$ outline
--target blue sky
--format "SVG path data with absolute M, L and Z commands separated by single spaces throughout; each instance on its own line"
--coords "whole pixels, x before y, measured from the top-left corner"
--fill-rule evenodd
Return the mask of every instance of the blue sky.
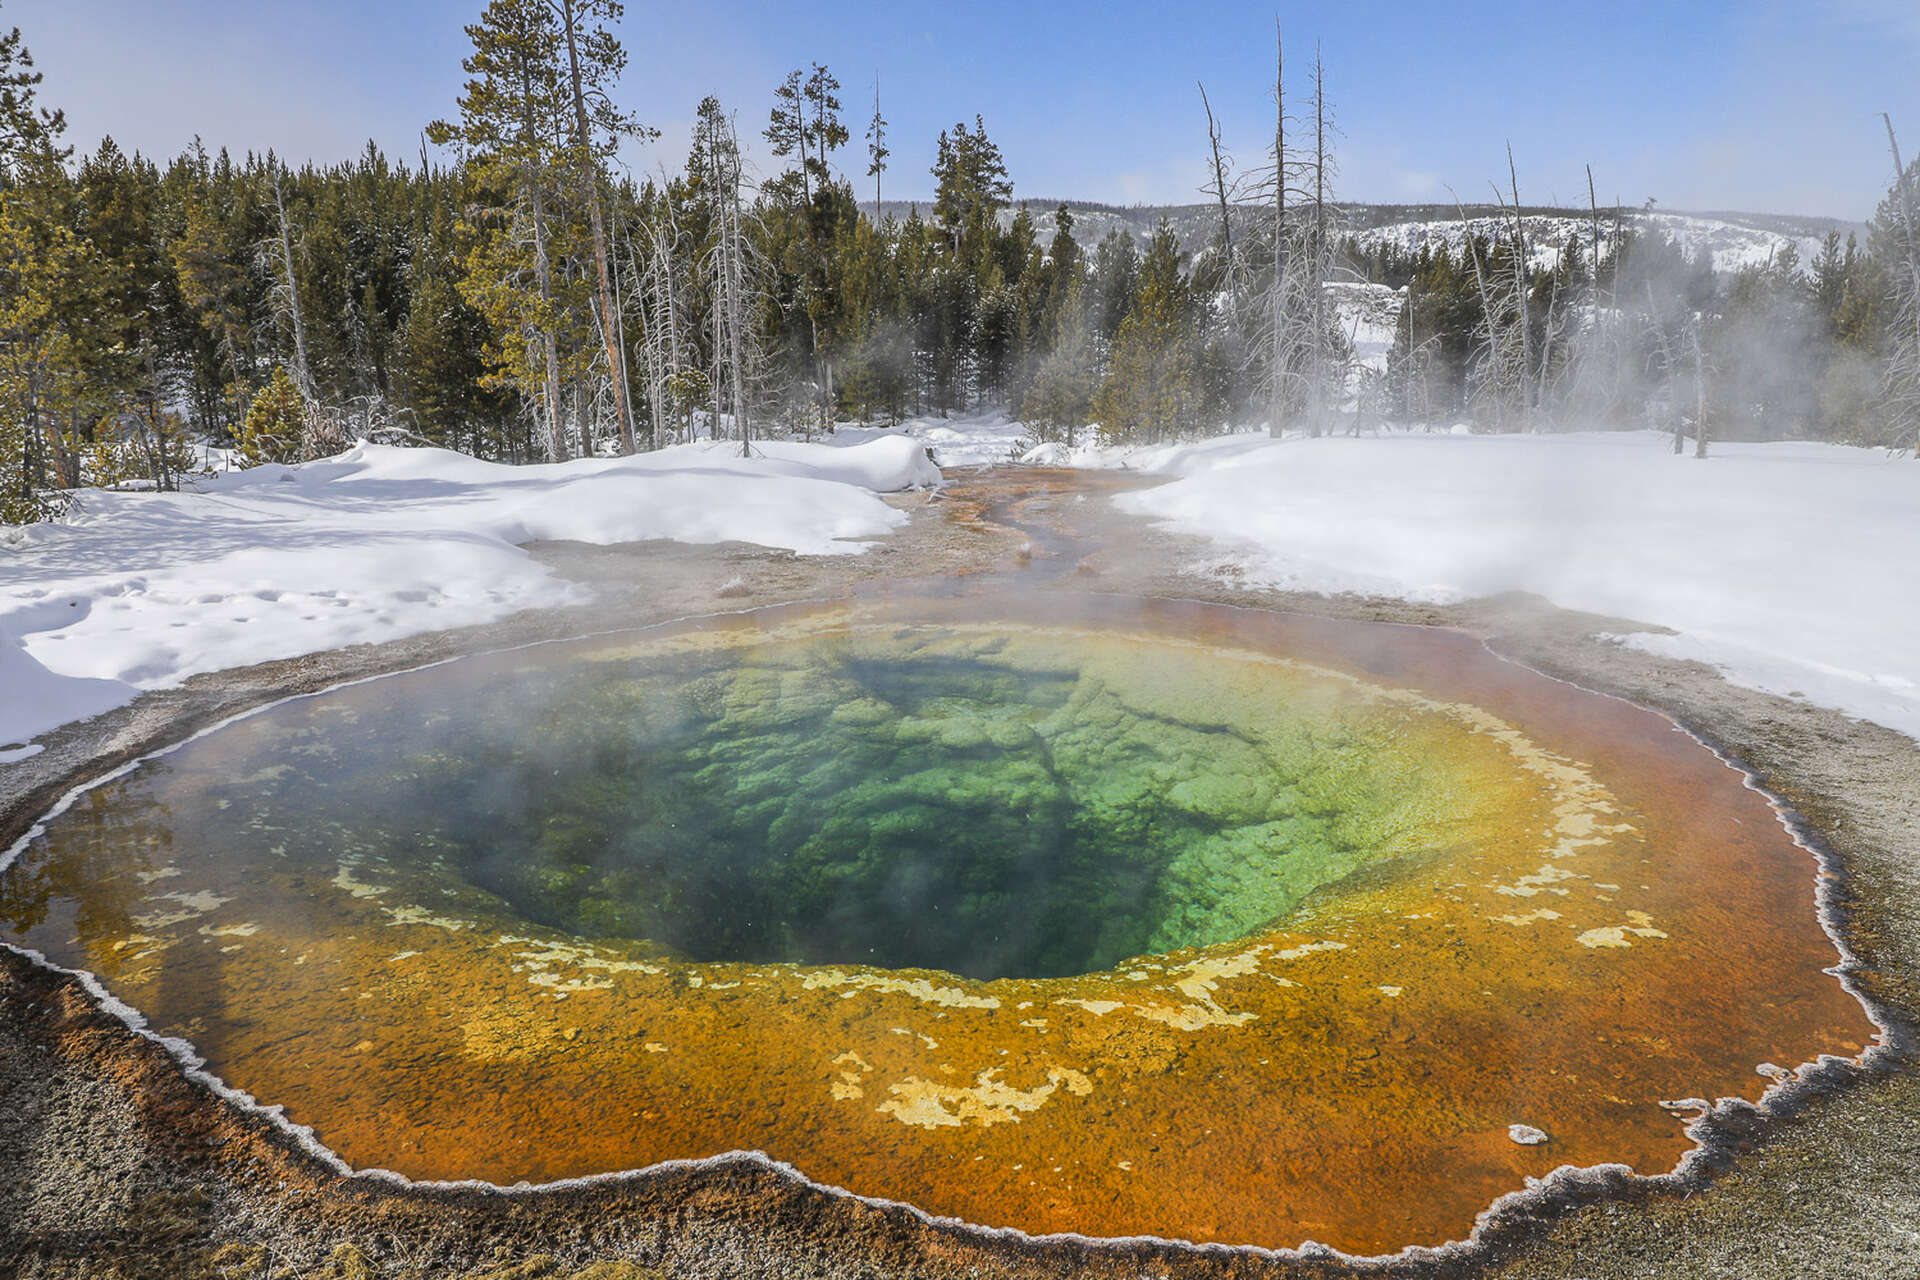
M 1584 163 L 1593 163 L 1602 201 L 1658 199 L 1662 205 L 1868 217 L 1892 173 L 1876 111 L 1892 111 L 1909 153 L 1920 151 L 1920 0 L 1837 0 L 1833 3 L 1393 3 L 1184 5 L 1162 1 L 798 4 L 767 0 L 630 1 L 621 33 L 631 56 L 622 103 L 663 131 L 662 142 L 626 156 L 642 172 L 681 164 L 693 105 L 716 92 L 757 142 L 776 84 L 790 68 L 820 60 L 839 75 L 855 140 L 841 161 L 865 196 L 860 138 L 877 73 L 894 153 L 886 194 L 922 198 L 939 129 L 980 113 L 1008 160 L 1018 196 L 1156 202 L 1199 200 L 1206 140 L 1195 80 L 1204 80 L 1233 150 L 1252 167 L 1270 130 L 1273 21 L 1287 34 L 1291 87 L 1302 87 L 1317 42 L 1340 129 L 1338 194 L 1355 200 L 1406 201 L 1484 198 L 1512 140 L 1526 201 L 1585 203 Z M 425 122 L 452 111 L 477 0 L 305 0 L 4 0 L 0 21 L 20 25 L 45 77 L 44 100 L 67 109 L 72 141 L 87 149 L 109 132 L 127 148 L 171 156 L 197 135 L 237 151 L 272 147 L 292 160 L 350 158 L 370 136 L 392 153 L 413 157 Z

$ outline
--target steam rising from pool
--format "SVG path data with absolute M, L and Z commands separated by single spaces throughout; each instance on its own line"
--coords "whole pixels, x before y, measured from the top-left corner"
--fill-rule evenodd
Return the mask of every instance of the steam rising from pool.
M 338 794 L 354 795 L 349 840 L 376 844 L 403 830 L 410 839 L 386 856 L 440 859 L 532 921 L 571 933 L 652 941 L 682 959 L 936 968 L 973 978 L 1062 976 L 1106 969 L 1129 956 L 1227 942 L 1284 917 L 1307 894 L 1365 868 L 1430 855 L 1413 810 L 1458 781 L 1439 766 L 1419 770 L 1392 739 L 1406 715 L 1346 681 L 1288 666 L 1266 669 L 1262 701 L 1231 711 L 1167 689 L 1191 671 L 1142 687 L 1097 647 L 1030 632 L 900 628 L 714 653 L 621 655 L 537 669 L 428 714 L 408 699 L 362 714 L 323 768 L 303 767 L 227 798 L 234 811 L 296 816 L 299 828 L 340 822 Z
M 1814 910 L 1811 863 L 1739 776 L 1658 716 L 1509 667 L 1460 635 L 1139 601 L 969 599 L 786 609 L 665 631 L 473 659 L 295 701 L 206 736 L 84 795 L 0 877 L 0 935 L 92 972 L 231 1083 L 286 1109 L 350 1162 L 420 1177 L 543 1181 L 737 1149 L 762 1149 L 822 1181 L 990 1225 L 1378 1252 L 1461 1237 L 1491 1199 L 1563 1164 L 1670 1168 L 1689 1143 L 1668 1099 L 1760 1094 L 1756 1065 L 1860 1051 L 1874 1030 L 1836 981 Z

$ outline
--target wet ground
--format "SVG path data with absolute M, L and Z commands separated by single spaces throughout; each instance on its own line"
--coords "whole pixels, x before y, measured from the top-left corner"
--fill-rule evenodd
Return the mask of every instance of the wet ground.
M 292 693 L 464 652 L 787 600 L 891 593 L 988 573 L 1036 590 L 1152 595 L 1465 628 L 1521 663 L 1664 710 L 1750 767 L 1809 820 L 1840 874 L 1832 887 L 1844 939 L 1864 964 L 1858 979 L 1892 1020 L 1897 1050 L 1868 1072 L 1841 1072 L 1763 1117 L 1736 1114 L 1714 1125 L 1710 1158 L 1684 1184 L 1615 1186 L 1600 1178 L 1497 1219 L 1474 1251 L 1392 1264 L 1391 1272 L 1545 1276 L 1920 1275 L 1920 1079 L 1906 1066 L 1906 1013 L 1920 1003 L 1920 747 L 1896 735 L 1803 705 L 1730 687 L 1702 668 L 1651 658 L 1592 636 L 1633 629 L 1627 621 L 1573 616 L 1521 598 L 1440 610 L 1372 600 L 1299 598 L 1246 589 L 1206 571 L 1205 548 L 1165 537 L 1111 509 L 1105 498 L 1134 477 L 1027 471 L 975 475 L 936 496 L 902 496 L 916 518 L 906 531 L 862 557 L 810 562 L 746 547 L 540 547 L 549 564 L 600 587 L 594 607 L 207 677 L 65 733 L 0 781 L 0 840 L 10 841 L 66 787 L 235 712 Z M 530 1195 L 402 1188 L 340 1175 L 262 1120 L 225 1104 L 156 1046 L 132 1035 L 74 983 L 5 955 L 0 966 L 0 1265 L 20 1274 L 663 1275 L 1318 1275 L 1350 1272 L 1337 1261 L 997 1237 L 827 1195 L 755 1164 L 737 1162 Z

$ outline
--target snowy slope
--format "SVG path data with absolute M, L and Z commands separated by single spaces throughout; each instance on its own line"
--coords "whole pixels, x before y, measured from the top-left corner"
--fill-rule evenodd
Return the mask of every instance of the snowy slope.
M 1826 218 L 1733 213 L 1653 212 L 1630 211 L 1627 221 L 1662 231 L 1692 255 L 1711 254 L 1715 269 L 1723 273 L 1765 264 L 1790 243 L 1798 252 L 1802 266 L 1812 261 L 1827 230 L 1837 230 L 1841 236 L 1864 230 L 1859 225 Z M 1217 238 L 1218 213 L 1215 205 L 1117 206 L 1067 201 L 1074 220 L 1072 234 L 1083 249 L 1092 249 L 1108 232 L 1119 231 L 1143 243 L 1164 217 L 1169 221 L 1186 252 L 1196 255 Z M 1370 248 L 1386 241 L 1416 252 L 1422 244 L 1445 245 L 1456 254 L 1465 242 L 1458 211 L 1452 206 L 1335 204 L 1335 224 Z M 1556 266 L 1571 234 L 1590 252 L 1591 216 L 1586 208 L 1548 209 L 1529 207 L 1522 221 L 1536 267 Z M 1509 225 L 1507 215 L 1492 205 L 1467 205 L 1470 223 L 1476 232 L 1487 236 Z M 1042 246 L 1053 236 L 1055 199 L 1025 201 Z M 1234 215 L 1241 234 L 1252 234 L 1266 222 L 1266 209 L 1247 206 Z M 1613 211 L 1602 209 L 1600 224 L 1603 253 L 1614 240 Z M 888 204 L 888 209 L 904 219 L 909 206 Z
M 1234 565 L 1251 581 L 1310 592 L 1360 592 L 1442 603 L 1514 590 L 1535 592 L 1566 608 L 1604 613 L 1673 629 L 1675 636 L 1634 635 L 1630 642 L 1652 651 L 1712 663 L 1746 686 L 1812 700 L 1920 737 L 1920 541 L 1920 464 L 1877 451 L 1808 443 L 1715 445 L 1710 460 L 1671 456 L 1669 440 L 1650 432 L 1555 436 L 1429 435 L 1278 441 L 1251 434 L 1127 455 L 1091 451 L 1049 460 L 1132 467 L 1178 478 L 1171 485 L 1123 496 L 1121 505 L 1216 543 L 1215 567 Z
M 1725 218 L 1691 214 L 1635 213 L 1626 222 L 1629 233 L 1638 227 L 1663 233 L 1692 258 L 1710 256 L 1715 272 L 1726 273 L 1769 264 L 1791 245 L 1804 269 L 1821 250 L 1821 235 L 1797 234 Z M 1511 219 L 1475 214 L 1463 223 L 1457 216 L 1390 223 L 1357 232 L 1355 238 L 1368 249 L 1388 244 L 1408 253 L 1430 246 L 1458 254 L 1464 247 L 1467 227 L 1476 235 L 1492 238 L 1510 232 Z M 1589 213 L 1571 210 L 1561 214 L 1529 214 L 1520 221 L 1529 245 L 1529 259 L 1536 269 L 1556 268 L 1571 239 L 1577 235 L 1583 256 L 1592 252 L 1593 225 Z M 1603 213 L 1598 226 L 1603 257 L 1611 253 L 1617 234 L 1610 214 Z
M 202 672 L 495 619 L 525 608 L 561 605 L 582 599 L 581 588 L 557 578 L 518 548 L 523 542 L 564 539 L 606 544 L 660 538 L 696 543 L 740 540 L 812 554 L 852 554 L 907 519 L 875 494 L 939 481 L 940 474 L 914 440 L 893 437 L 850 447 L 764 442 L 745 460 L 735 445 L 702 443 L 630 458 L 511 468 L 439 450 L 362 445 L 336 458 L 295 467 L 269 466 L 208 478 L 193 492 L 171 494 L 83 491 L 67 521 L 14 529 L 0 540 L 0 748 Z

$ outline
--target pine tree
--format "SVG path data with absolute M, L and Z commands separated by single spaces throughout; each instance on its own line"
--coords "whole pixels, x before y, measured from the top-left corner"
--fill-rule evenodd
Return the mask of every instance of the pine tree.
M 181 343 L 206 431 L 222 439 L 240 420 L 262 374 L 260 368 L 267 290 L 264 273 L 255 270 L 252 246 L 256 238 L 247 211 L 248 197 L 223 152 L 216 165 L 196 139 L 192 152 L 172 162 L 163 181 L 163 202 L 171 204 L 173 225 L 167 251 L 182 330 Z
M 1071 449 L 1077 429 L 1092 420 L 1094 399 L 1100 383 L 1092 334 L 1088 324 L 1083 284 L 1075 274 L 1062 290 L 1057 309 L 1058 327 L 1050 353 L 1042 360 L 1020 404 L 1020 417 L 1038 430 L 1043 440 L 1063 440 Z
M 306 432 L 307 412 L 304 399 L 284 366 L 276 366 L 268 383 L 254 398 L 241 429 L 239 447 L 242 461 L 249 466 L 272 462 L 299 461 Z
M 59 420 L 81 390 L 72 342 L 59 317 L 62 290 L 85 261 L 83 246 L 65 227 L 50 226 L 34 216 L 31 203 L 14 191 L 0 195 L 0 523 L 24 523 L 57 514 L 65 507 L 50 455 L 76 451 L 73 441 L 61 442 Z
M 875 180 L 875 201 L 873 219 L 877 225 L 881 218 L 881 177 L 887 167 L 886 162 L 891 153 L 886 144 L 886 131 L 888 123 L 881 114 L 879 87 L 879 79 L 876 74 L 874 90 L 874 107 L 865 135 L 868 150 L 869 162 L 866 175 Z
M 1182 272 L 1183 258 L 1171 226 L 1163 219 L 1141 261 L 1139 290 L 1115 337 L 1107 373 L 1093 408 L 1106 439 L 1116 443 L 1150 443 L 1191 430 L 1197 423 L 1196 358 L 1190 325 L 1191 301 Z
M 940 135 L 932 174 L 937 184 L 933 210 L 937 224 L 947 236 L 956 262 L 976 270 L 991 248 L 999 213 L 1011 203 L 1012 185 L 1000 150 L 988 139 L 982 118 L 976 115 L 974 130 L 962 122 Z
M 518 450 L 508 428 L 511 399 L 482 385 L 487 371 L 481 354 L 489 338 L 485 320 L 463 297 L 458 286 L 460 271 L 450 210 L 439 208 L 421 233 L 409 274 L 409 307 L 396 343 L 402 372 L 398 384 L 421 435 L 431 442 L 482 456 L 511 456 Z
M 58 514 L 66 505 L 59 490 L 76 479 L 78 442 L 62 428 L 84 396 L 72 329 L 85 322 L 85 299 L 97 286 L 89 246 L 71 230 L 73 193 L 64 165 L 70 152 L 58 142 L 65 123 L 61 113 L 36 106 L 36 89 L 41 80 L 17 29 L 0 39 L 0 523 L 22 523 Z
M 624 66 L 627 54 L 604 24 L 618 21 L 624 9 L 619 0 L 557 0 L 557 11 L 565 38 L 568 83 L 573 113 L 571 161 L 588 208 L 596 278 L 601 344 L 607 356 L 622 453 L 631 454 L 635 446 L 625 353 L 614 308 L 608 238 L 602 206 L 603 161 L 612 154 L 619 138 L 651 135 L 631 117 L 613 108 L 607 91 Z
M 495 384 L 512 386 L 537 407 L 545 423 L 548 460 L 563 461 L 570 452 L 563 416 L 559 332 L 562 322 L 555 284 L 553 206 L 562 159 L 557 140 L 568 136 L 573 114 L 559 64 L 563 35 L 546 0 L 491 0 L 478 23 L 465 28 L 475 50 L 462 64 L 470 77 L 459 100 L 460 122 L 436 121 L 427 136 L 439 145 L 458 144 L 464 153 L 475 197 L 494 206 L 476 229 L 462 293 L 489 320 L 498 339 L 487 350 Z

